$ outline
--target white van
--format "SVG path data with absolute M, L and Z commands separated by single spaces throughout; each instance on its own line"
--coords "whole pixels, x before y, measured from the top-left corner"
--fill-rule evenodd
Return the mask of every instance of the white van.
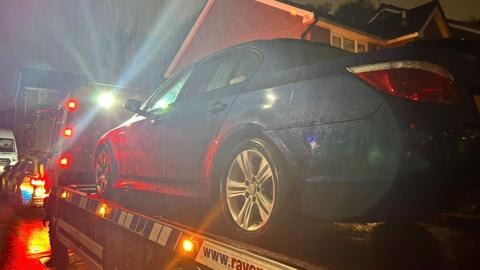
M 16 143 L 12 130 L 6 129 L 0 129 L 0 173 L 3 173 L 5 165 L 6 166 L 11 165 L 11 166 L 15 165 L 18 161 L 18 155 Z

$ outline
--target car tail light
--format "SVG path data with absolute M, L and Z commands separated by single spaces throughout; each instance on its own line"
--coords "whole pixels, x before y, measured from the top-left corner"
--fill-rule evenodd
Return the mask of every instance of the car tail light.
M 76 110 L 77 106 L 77 101 L 75 100 L 68 100 L 67 103 L 67 108 L 71 111 L 72 111 Z
M 69 166 L 71 162 L 69 158 L 67 157 L 62 157 L 61 159 L 60 157 L 59 164 L 62 167 L 67 167 Z
M 451 104 L 455 104 L 459 103 L 459 93 L 455 86 L 453 77 L 448 71 L 441 67 L 431 63 L 419 61 L 401 61 L 399 62 L 394 62 L 364 65 L 362 66 L 350 67 L 349 70 L 361 79 L 376 89 L 385 93 L 398 97 L 415 101 Z
M 45 184 L 45 180 L 41 179 L 37 179 L 33 178 L 30 180 L 30 184 L 33 186 L 44 186 Z
M 71 128 L 65 128 L 63 132 L 63 135 L 68 138 L 72 137 L 73 135 L 73 129 Z

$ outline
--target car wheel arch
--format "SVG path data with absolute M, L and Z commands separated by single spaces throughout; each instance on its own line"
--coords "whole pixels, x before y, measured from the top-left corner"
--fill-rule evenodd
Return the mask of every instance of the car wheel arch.
M 295 172 L 296 164 L 294 160 L 290 158 L 285 145 L 281 139 L 272 135 L 272 134 L 264 131 L 261 126 L 252 125 L 245 128 L 237 129 L 226 136 L 219 142 L 213 159 L 211 168 L 205 172 L 205 176 L 209 178 L 212 182 L 210 186 L 210 191 L 212 196 L 215 197 L 218 195 L 217 184 L 220 179 L 221 171 L 225 162 L 225 158 L 234 147 L 237 144 L 249 139 L 253 139 L 257 138 L 265 142 L 275 149 L 279 153 L 272 153 L 274 154 L 278 154 L 286 167 L 285 169 L 290 172 Z M 296 187 L 297 183 L 296 179 L 292 179 Z

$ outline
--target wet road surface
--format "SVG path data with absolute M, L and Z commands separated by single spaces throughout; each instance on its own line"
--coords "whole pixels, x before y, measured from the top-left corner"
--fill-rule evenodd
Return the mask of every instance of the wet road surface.
M 10 205 L 3 201 L 0 201 L 0 270 L 37 270 L 50 269 L 45 266 L 50 257 L 50 245 L 48 235 L 48 228 L 42 224 L 43 210 L 38 208 L 34 209 L 24 209 L 14 210 Z M 67 269 L 78 270 L 87 268 L 74 256 L 71 256 L 71 266 Z

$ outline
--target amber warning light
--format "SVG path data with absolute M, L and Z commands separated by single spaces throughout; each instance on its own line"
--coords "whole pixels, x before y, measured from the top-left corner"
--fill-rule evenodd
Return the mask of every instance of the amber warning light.
M 189 257 L 194 256 L 197 254 L 198 250 L 198 244 L 199 246 L 198 240 L 191 236 L 185 236 L 179 241 L 180 245 L 177 247 L 177 251 L 180 255 Z
M 188 239 L 184 239 L 182 245 L 182 247 L 184 251 L 189 253 L 193 251 L 194 249 L 194 242 Z

